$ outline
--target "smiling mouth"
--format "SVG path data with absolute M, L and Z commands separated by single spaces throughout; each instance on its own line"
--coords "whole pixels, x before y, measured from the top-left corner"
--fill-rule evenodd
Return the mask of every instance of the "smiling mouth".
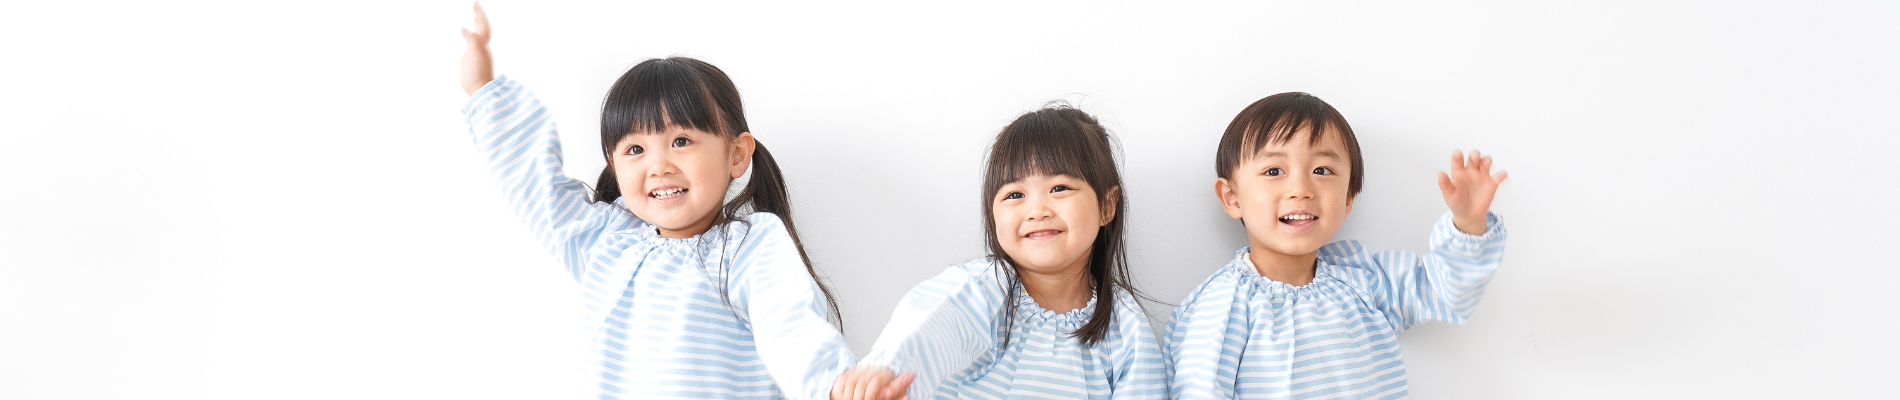
M 658 200 L 667 200 L 680 197 L 687 193 L 689 189 L 683 188 L 675 187 L 656 190 L 649 193 L 650 198 Z
M 1031 232 L 1023 237 L 1030 239 L 1044 239 L 1051 238 L 1061 233 L 1061 231 L 1048 229 Z
M 1312 224 L 1317 221 L 1317 216 L 1304 212 L 1295 212 L 1280 217 L 1278 220 L 1283 224 L 1290 225 L 1296 227 L 1301 227 Z

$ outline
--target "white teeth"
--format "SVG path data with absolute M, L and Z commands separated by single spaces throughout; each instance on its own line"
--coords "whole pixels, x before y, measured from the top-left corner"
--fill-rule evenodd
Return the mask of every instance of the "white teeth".
M 657 199 L 667 199 L 677 197 L 687 189 L 683 188 L 672 188 L 670 189 L 657 190 L 650 193 L 650 196 Z
M 1292 214 L 1290 215 L 1284 216 L 1280 219 L 1293 220 L 1304 220 L 1315 219 L 1316 217 L 1312 215 L 1308 214 Z

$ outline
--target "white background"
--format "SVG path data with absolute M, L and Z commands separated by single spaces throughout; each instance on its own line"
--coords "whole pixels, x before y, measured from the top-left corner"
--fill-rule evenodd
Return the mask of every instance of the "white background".
M 1430 223 L 1445 209 L 1433 180 L 1453 149 L 1481 148 L 1512 174 L 1494 204 L 1512 233 L 1504 264 L 1470 325 L 1425 325 L 1402 335 L 1414 396 L 1433 399 L 1894 397 L 1899 266 L 1894 257 L 1900 140 L 1900 8 L 1891 3 L 1754 2 L 1527 4 L 1248 3 L 1168 6 L 1053 2 L 934 5 L 685 3 L 561 4 L 491 2 L 497 71 L 526 83 L 552 108 L 562 129 L 571 173 L 591 181 L 603 163 L 595 149 L 599 101 L 618 74 L 641 59 L 678 54 L 702 58 L 728 71 L 743 92 L 754 133 L 777 154 L 792 189 L 803 240 L 839 295 L 853 349 L 867 350 L 897 299 L 912 285 L 981 252 L 978 186 L 986 144 L 1005 123 L 1051 99 L 1067 99 L 1101 118 L 1123 141 L 1135 282 L 1157 299 L 1176 302 L 1245 244 L 1242 228 L 1219 211 L 1211 191 L 1213 151 L 1225 123 L 1252 100 L 1283 91 L 1313 92 L 1341 110 L 1357 130 L 1366 161 L 1366 187 L 1339 238 L 1364 240 L 1371 248 L 1424 251 Z M 458 112 L 465 98 L 456 81 L 466 3 L 11 4 L 0 17 L 0 336 L 0 399 L 544 398 L 569 394 L 578 341 L 572 285 L 508 211 L 479 168 Z M 1164 318 L 1171 305 L 1148 304 L 1150 314 Z

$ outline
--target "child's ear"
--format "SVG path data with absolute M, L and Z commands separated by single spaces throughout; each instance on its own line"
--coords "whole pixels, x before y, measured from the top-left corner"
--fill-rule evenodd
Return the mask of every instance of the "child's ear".
M 1225 178 L 1217 178 L 1214 187 L 1217 197 L 1226 213 L 1232 218 L 1239 219 L 1243 218 L 1238 201 L 1238 195 L 1232 182 Z
M 1115 219 L 1116 216 L 1117 206 L 1119 202 L 1120 186 L 1110 188 L 1104 198 L 1102 216 L 1100 223 L 1101 226 L 1105 226 Z
M 731 162 L 730 169 L 730 178 L 735 179 L 744 176 L 747 170 L 750 165 L 752 156 L 757 145 L 756 140 L 753 135 L 748 132 L 742 132 L 730 142 L 733 144 L 731 149 L 732 153 L 728 156 Z

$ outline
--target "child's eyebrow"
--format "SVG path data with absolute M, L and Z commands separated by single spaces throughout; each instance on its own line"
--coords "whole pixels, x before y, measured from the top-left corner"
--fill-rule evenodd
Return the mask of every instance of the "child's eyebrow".
M 1323 157 L 1329 157 L 1334 159 L 1336 161 L 1343 159 L 1336 153 L 1332 151 L 1328 150 L 1323 150 L 1315 154 L 1318 156 Z

